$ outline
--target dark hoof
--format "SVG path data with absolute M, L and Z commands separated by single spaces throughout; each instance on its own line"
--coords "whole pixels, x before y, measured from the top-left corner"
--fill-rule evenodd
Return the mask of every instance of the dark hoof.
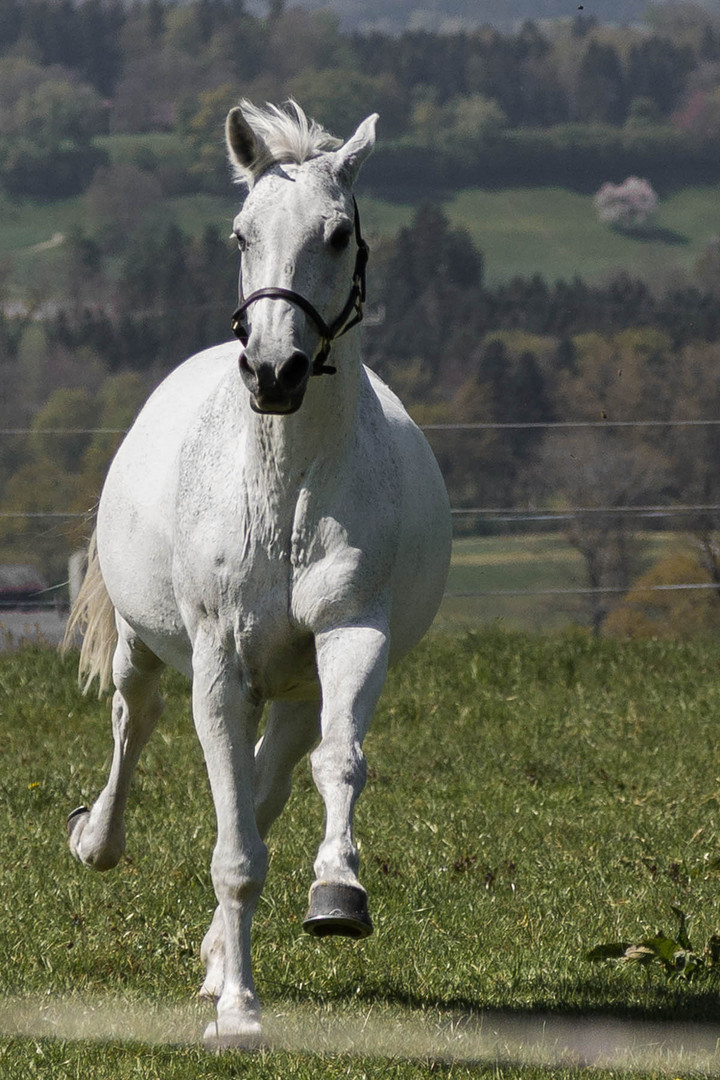
M 345 936 L 358 939 L 368 937 L 374 929 L 368 913 L 366 892 L 356 886 L 326 882 L 320 882 L 311 887 L 309 909 L 302 925 L 304 930 L 313 936 L 322 937 L 334 935 Z
M 67 825 L 68 837 L 71 838 L 76 827 L 79 823 L 83 816 L 89 814 L 89 809 L 85 806 L 80 806 L 73 810 L 69 815 L 67 819 Z

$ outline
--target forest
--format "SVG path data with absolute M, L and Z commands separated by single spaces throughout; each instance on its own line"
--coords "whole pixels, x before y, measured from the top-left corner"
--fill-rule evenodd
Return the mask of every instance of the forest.
M 362 192 L 377 199 L 412 201 L 411 219 L 381 235 L 373 246 L 365 336 L 367 361 L 393 387 L 430 434 L 456 508 L 703 506 L 683 522 L 692 535 L 693 574 L 720 586 L 717 537 L 720 485 L 713 466 L 718 427 L 682 425 L 719 419 L 720 239 L 709 230 L 700 256 L 686 274 L 646 281 L 631 269 L 558 281 L 538 272 L 497 281 L 469 232 L 451 222 L 440 204 L 450 190 L 560 187 L 591 196 L 604 181 L 647 176 L 660 197 L 689 187 L 720 185 L 720 21 L 693 2 L 654 4 L 633 28 L 604 25 L 586 14 L 501 31 L 486 26 L 450 33 L 408 30 L 396 34 L 342 30 L 336 16 L 272 0 L 259 15 L 239 0 L 82 0 L 0 0 L 0 236 L 23 213 L 52 203 L 82 210 L 43 255 L 9 251 L 0 260 L 0 502 L 0 561 L 25 563 L 30 553 L 50 582 L 63 582 L 68 552 L 82 541 L 112 448 L 151 388 L 186 355 L 228 337 L 236 268 L 225 224 L 181 221 L 172 208 L 184 197 L 237 199 L 224 158 L 221 129 L 228 107 L 243 95 L 259 101 L 297 98 L 309 114 L 343 137 L 371 110 L 381 113 L 381 142 L 363 177 Z M 589 584 L 628 590 L 647 567 L 646 546 L 632 517 L 576 515 L 563 529 L 584 559 Z M 486 426 L 468 437 L 443 425 L 560 424 L 567 421 L 609 424 L 608 430 Z M 625 231 L 639 241 L 679 242 L 651 221 Z M 497 527 L 481 515 L 465 515 L 459 529 L 480 532 Z M 67 523 L 32 516 L 54 512 L 78 514 Z M 599 601 L 591 615 L 597 627 L 610 616 Z M 632 422 L 667 422 L 670 427 L 611 427 Z

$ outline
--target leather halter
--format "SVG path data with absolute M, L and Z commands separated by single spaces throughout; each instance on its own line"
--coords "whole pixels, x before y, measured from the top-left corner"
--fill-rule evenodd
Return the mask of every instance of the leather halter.
M 313 321 L 320 332 L 321 346 L 313 362 L 312 375 L 335 374 L 338 369 L 326 363 L 334 340 L 343 335 L 363 319 L 363 306 L 366 296 L 366 268 L 369 256 L 369 248 L 361 234 L 359 213 L 356 201 L 353 196 L 355 238 L 357 246 L 357 252 L 351 287 L 347 302 L 338 316 L 329 325 L 310 301 L 295 291 L 279 287 L 268 287 L 257 290 L 245 299 L 242 287 L 242 267 L 240 268 L 238 293 L 239 305 L 232 317 L 232 332 L 245 346 L 249 338 L 249 330 L 245 316 L 250 305 L 261 299 L 282 299 L 294 304 L 303 310 Z

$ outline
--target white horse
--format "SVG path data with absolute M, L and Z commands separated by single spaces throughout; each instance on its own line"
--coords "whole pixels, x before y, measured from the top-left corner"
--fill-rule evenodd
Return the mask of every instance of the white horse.
M 102 871 L 116 865 L 124 850 L 124 812 L 132 772 L 163 708 L 157 685 L 165 664 L 191 676 L 194 721 L 205 757 L 218 824 L 211 870 L 218 907 L 201 949 L 207 973 L 202 993 L 217 1000 L 217 1019 L 205 1031 L 208 1046 L 249 1046 L 260 1038 L 260 1011 L 251 973 L 249 929 L 268 866 L 264 837 L 289 797 L 292 770 L 310 749 L 313 778 L 326 806 L 326 829 L 316 857 L 306 930 L 363 936 L 372 930 L 352 831 L 353 807 L 366 779 L 362 745 L 389 666 L 423 637 L 440 603 L 449 563 L 450 521 L 446 491 L 430 448 L 395 396 L 361 362 L 358 331 L 342 335 L 362 314 L 366 253 L 351 187 L 374 145 L 375 114 L 342 146 L 296 107 L 259 109 L 245 102 L 229 113 L 226 130 L 230 158 L 250 192 L 233 225 L 241 253 L 241 301 L 234 327 L 245 347 L 230 342 L 195 355 L 174 371 L 150 397 L 110 466 L 100 502 L 90 565 L 72 620 L 86 627 L 80 672 L 115 684 L 112 713 L 114 755 L 107 784 L 90 810 L 81 806 L 68 820 L 71 851 L 84 863 Z M 264 704 L 269 704 L 263 737 L 255 744 Z

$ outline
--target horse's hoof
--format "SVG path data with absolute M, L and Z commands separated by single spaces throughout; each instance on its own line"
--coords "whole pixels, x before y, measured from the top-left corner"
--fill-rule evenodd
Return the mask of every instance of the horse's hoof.
M 263 1037 L 261 1027 L 258 1021 L 244 1019 L 240 1021 L 227 1017 L 219 1017 L 217 1021 L 210 1022 L 205 1031 L 203 1040 L 206 1050 L 217 1053 L 229 1050 L 238 1050 L 255 1052 L 269 1048 Z
M 357 939 L 369 936 L 373 931 L 373 925 L 368 912 L 367 895 L 364 890 L 356 886 L 329 882 L 317 882 L 311 887 L 309 909 L 302 925 L 304 930 L 313 936 L 320 937 L 335 935 L 345 936 Z
M 83 805 L 78 807 L 71 812 L 67 819 L 67 825 L 68 839 L 72 842 L 73 836 L 78 826 L 82 823 L 84 818 L 90 813 L 89 808 Z

